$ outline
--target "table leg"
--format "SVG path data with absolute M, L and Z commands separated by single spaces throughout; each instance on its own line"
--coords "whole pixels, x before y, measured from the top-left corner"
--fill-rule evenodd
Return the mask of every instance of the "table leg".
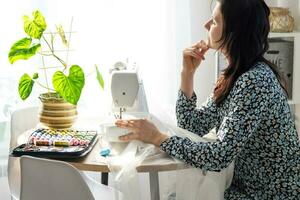
M 150 190 L 151 200 L 160 200 L 159 183 L 158 172 L 149 172 L 150 184 Z
M 108 185 L 108 173 L 106 172 L 102 172 L 101 175 L 101 183 L 105 185 Z

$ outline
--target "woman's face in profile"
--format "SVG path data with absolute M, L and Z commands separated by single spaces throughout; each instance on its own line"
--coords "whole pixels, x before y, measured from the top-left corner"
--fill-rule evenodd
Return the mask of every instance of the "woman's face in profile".
M 204 25 L 205 27 L 208 31 L 208 40 L 207 38 L 209 48 L 216 49 L 220 48 L 221 42 L 222 41 L 218 41 L 221 39 L 223 28 L 223 18 L 221 12 L 221 4 L 218 2 L 217 2 L 212 14 L 212 18 Z

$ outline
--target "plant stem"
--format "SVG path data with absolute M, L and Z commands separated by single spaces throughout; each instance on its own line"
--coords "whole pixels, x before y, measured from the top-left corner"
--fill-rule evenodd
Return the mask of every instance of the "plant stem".
M 42 87 L 48 90 L 48 93 L 50 93 L 50 90 L 55 92 L 55 90 L 43 85 L 39 82 L 36 80 L 33 81 Z
M 45 32 L 42 34 L 52 34 L 55 35 L 60 33 L 57 32 Z M 67 33 L 77 33 L 77 31 L 72 31 L 70 32 L 68 31 L 63 32 L 66 34 Z
M 64 67 L 66 70 L 67 65 L 63 60 L 53 53 L 52 54 L 56 59 L 57 57 L 57 60 L 61 62 L 61 63 Z
M 66 52 L 69 50 L 63 50 L 65 49 L 57 50 L 56 48 L 55 52 Z M 53 53 L 50 51 L 44 51 L 41 53 Z M 70 49 L 69 51 L 76 51 L 74 49 Z
M 51 51 L 53 54 L 53 49 L 52 48 L 44 36 L 42 36 L 42 37 Z
M 95 72 L 96 74 L 96 70 L 92 70 L 91 72 L 87 73 L 86 77 L 88 77 L 94 74 Z
M 63 66 L 56 66 L 54 67 L 42 67 L 38 69 L 48 69 L 59 68 Z
M 45 81 L 46 79 L 46 85 L 47 85 L 46 89 L 48 89 L 48 94 L 50 91 L 48 81 L 46 70 L 45 65 L 44 58 L 42 54 L 41 56 L 44 69 L 43 72 L 44 70 Z M 40 83 L 37 84 L 41 85 L 43 87 Z M 41 50 L 42 52 L 42 47 Z
M 68 62 L 69 53 L 70 47 L 71 35 L 72 31 L 73 17 L 71 19 L 70 29 L 68 30 L 70 31 L 68 41 L 67 51 L 66 60 L 66 65 Z
M 45 56 L 52 56 L 52 54 L 46 54 L 39 52 L 40 55 Z
M 65 69 L 67 68 L 67 64 L 60 58 L 54 53 L 54 50 L 50 45 L 44 36 L 42 36 L 47 45 L 52 53 L 52 57 L 53 56 L 63 65 Z
M 51 31 L 51 46 L 54 52 L 54 36 Z

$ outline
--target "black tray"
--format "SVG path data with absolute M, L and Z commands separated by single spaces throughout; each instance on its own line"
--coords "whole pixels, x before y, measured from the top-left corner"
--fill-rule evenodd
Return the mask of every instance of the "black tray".
M 88 145 L 68 146 L 38 146 L 31 144 L 23 144 L 13 149 L 11 153 L 12 157 L 13 156 L 19 157 L 23 155 L 28 155 L 37 157 L 54 158 L 63 158 L 61 159 L 68 158 L 79 158 L 84 156 L 90 152 L 92 150 L 96 143 L 98 139 L 98 135 L 96 133 Z

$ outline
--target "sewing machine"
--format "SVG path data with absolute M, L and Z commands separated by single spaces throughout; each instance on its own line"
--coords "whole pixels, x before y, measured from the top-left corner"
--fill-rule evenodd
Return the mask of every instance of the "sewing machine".
M 148 108 L 146 97 L 142 80 L 139 77 L 138 72 L 138 68 L 135 63 L 131 65 L 127 62 L 125 63 L 121 62 L 117 62 L 114 66 L 110 71 L 111 77 L 111 84 L 112 106 L 112 112 L 110 118 L 110 122 L 106 123 L 102 125 L 102 131 L 104 132 L 106 140 L 112 142 L 123 142 L 118 139 L 119 136 L 124 135 L 130 132 L 130 130 L 123 129 L 115 126 L 115 121 L 118 119 L 139 119 L 147 117 L 149 113 Z

